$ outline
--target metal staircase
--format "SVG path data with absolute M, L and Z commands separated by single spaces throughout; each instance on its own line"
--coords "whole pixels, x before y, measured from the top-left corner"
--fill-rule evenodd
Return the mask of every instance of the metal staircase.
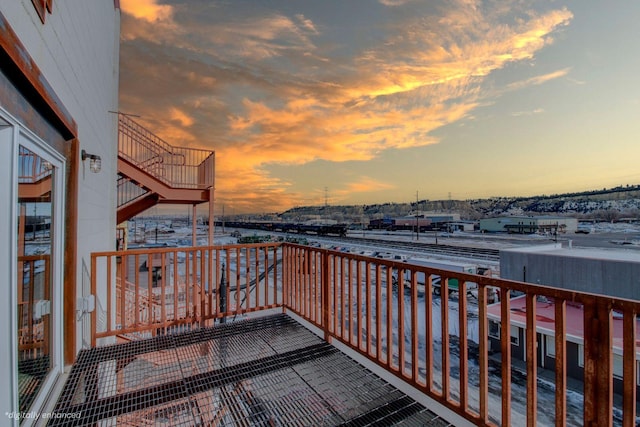
M 188 204 L 195 205 L 211 201 L 213 197 L 215 162 L 215 151 L 172 146 L 124 114 L 118 114 L 118 174 L 117 189 L 118 193 L 117 222 L 121 223 L 158 204 Z

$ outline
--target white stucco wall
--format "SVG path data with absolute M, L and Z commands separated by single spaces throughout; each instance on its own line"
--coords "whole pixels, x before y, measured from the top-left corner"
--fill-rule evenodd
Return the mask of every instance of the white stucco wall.
M 80 164 L 78 206 L 77 271 L 65 271 L 65 275 L 74 274 L 76 278 L 78 296 L 87 294 L 89 289 L 88 274 L 91 252 L 115 249 L 117 142 L 117 116 L 108 112 L 118 110 L 119 31 L 120 25 L 120 12 L 114 8 L 114 0 L 54 0 L 52 14 L 47 13 L 45 25 L 41 22 L 30 0 L 3 1 L 0 10 L 57 96 L 78 126 L 79 148 L 102 157 L 102 171 L 97 174 L 91 173 L 87 165 Z M 76 349 L 82 348 L 83 343 L 82 334 L 83 328 L 80 321 L 77 326 Z

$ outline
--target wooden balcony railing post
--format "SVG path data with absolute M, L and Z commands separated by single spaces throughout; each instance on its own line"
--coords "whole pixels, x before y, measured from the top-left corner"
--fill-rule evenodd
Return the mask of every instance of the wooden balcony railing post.
M 97 272 L 97 257 L 92 254 L 91 259 L 91 275 L 90 279 L 91 283 L 91 295 L 97 295 L 96 270 Z M 91 343 L 92 347 L 96 347 L 97 341 L 96 337 L 97 325 L 97 310 L 94 309 L 91 314 Z M 107 315 L 107 321 L 110 322 L 109 313 Z M 107 291 L 110 292 L 109 286 L 107 286 Z
M 612 426 L 613 391 L 612 382 L 612 359 L 611 352 L 613 328 L 611 311 L 608 300 L 592 298 L 584 304 L 584 426 L 589 427 L 603 427 Z
M 566 425 L 566 391 L 567 387 L 566 374 L 566 363 L 567 359 L 566 354 L 566 300 L 555 299 L 555 353 L 556 357 L 555 366 L 555 384 L 556 388 L 555 401 L 555 408 L 556 426 L 561 427 Z
M 636 426 L 636 421 L 637 374 L 636 359 L 636 338 L 637 326 L 635 312 L 627 310 L 623 314 L 623 376 L 624 380 L 623 385 L 623 426 L 627 427 Z
M 527 426 L 534 427 L 537 425 L 537 340 L 536 315 L 536 304 L 537 298 L 535 294 L 526 294 L 526 341 L 525 345 L 526 351 L 527 392 Z
M 504 289 L 502 293 L 501 304 L 501 327 L 500 331 L 501 349 L 501 371 L 502 383 L 501 387 L 502 395 L 502 425 L 511 425 L 511 344 L 510 303 L 510 289 Z
M 487 300 L 487 287 L 483 284 L 479 282 L 478 295 L 478 303 L 479 315 L 478 320 L 479 342 L 479 354 L 478 358 L 479 368 L 479 422 L 486 424 L 489 418 L 489 393 L 488 362 L 489 348 L 488 337 Z
M 329 273 L 329 256 L 327 251 L 323 251 L 321 254 L 321 283 L 322 327 L 324 334 L 324 340 L 330 343 L 331 342 L 330 327 L 330 303 L 329 290 L 330 286 Z

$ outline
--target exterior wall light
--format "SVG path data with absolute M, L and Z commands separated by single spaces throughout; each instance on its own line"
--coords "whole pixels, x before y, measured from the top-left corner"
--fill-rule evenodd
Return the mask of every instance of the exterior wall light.
M 93 173 L 97 173 L 101 171 L 101 157 L 97 155 L 88 153 L 83 149 L 81 152 L 81 156 L 82 162 L 89 158 L 90 162 L 89 164 L 90 168 L 90 169 Z
M 49 172 L 53 170 L 54 168 L 54 167 L 49 161 L 43 160 L 42 163 L 42 168 L 45 172 Z

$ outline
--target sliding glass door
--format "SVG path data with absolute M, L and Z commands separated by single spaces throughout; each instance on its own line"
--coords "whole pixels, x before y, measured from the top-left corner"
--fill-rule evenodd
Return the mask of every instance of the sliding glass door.
M 63 253 L 62 241 L 64 162 L 61 156 L 50 149 L 47 144 L 20 127 L 15 125 L 12 141 L 14 157 L 13 165 L 14 197 L 12 209 L 13 235 L 16 243 L 13 247 L 14 270 L 12 295 L 13 307 L 12 322 L 14 350 L 14 389 L 17 393 L 17 409 L 21 412 L 28 412 L 40 406 L 62 369 L 62 344 L 61 313 Z

